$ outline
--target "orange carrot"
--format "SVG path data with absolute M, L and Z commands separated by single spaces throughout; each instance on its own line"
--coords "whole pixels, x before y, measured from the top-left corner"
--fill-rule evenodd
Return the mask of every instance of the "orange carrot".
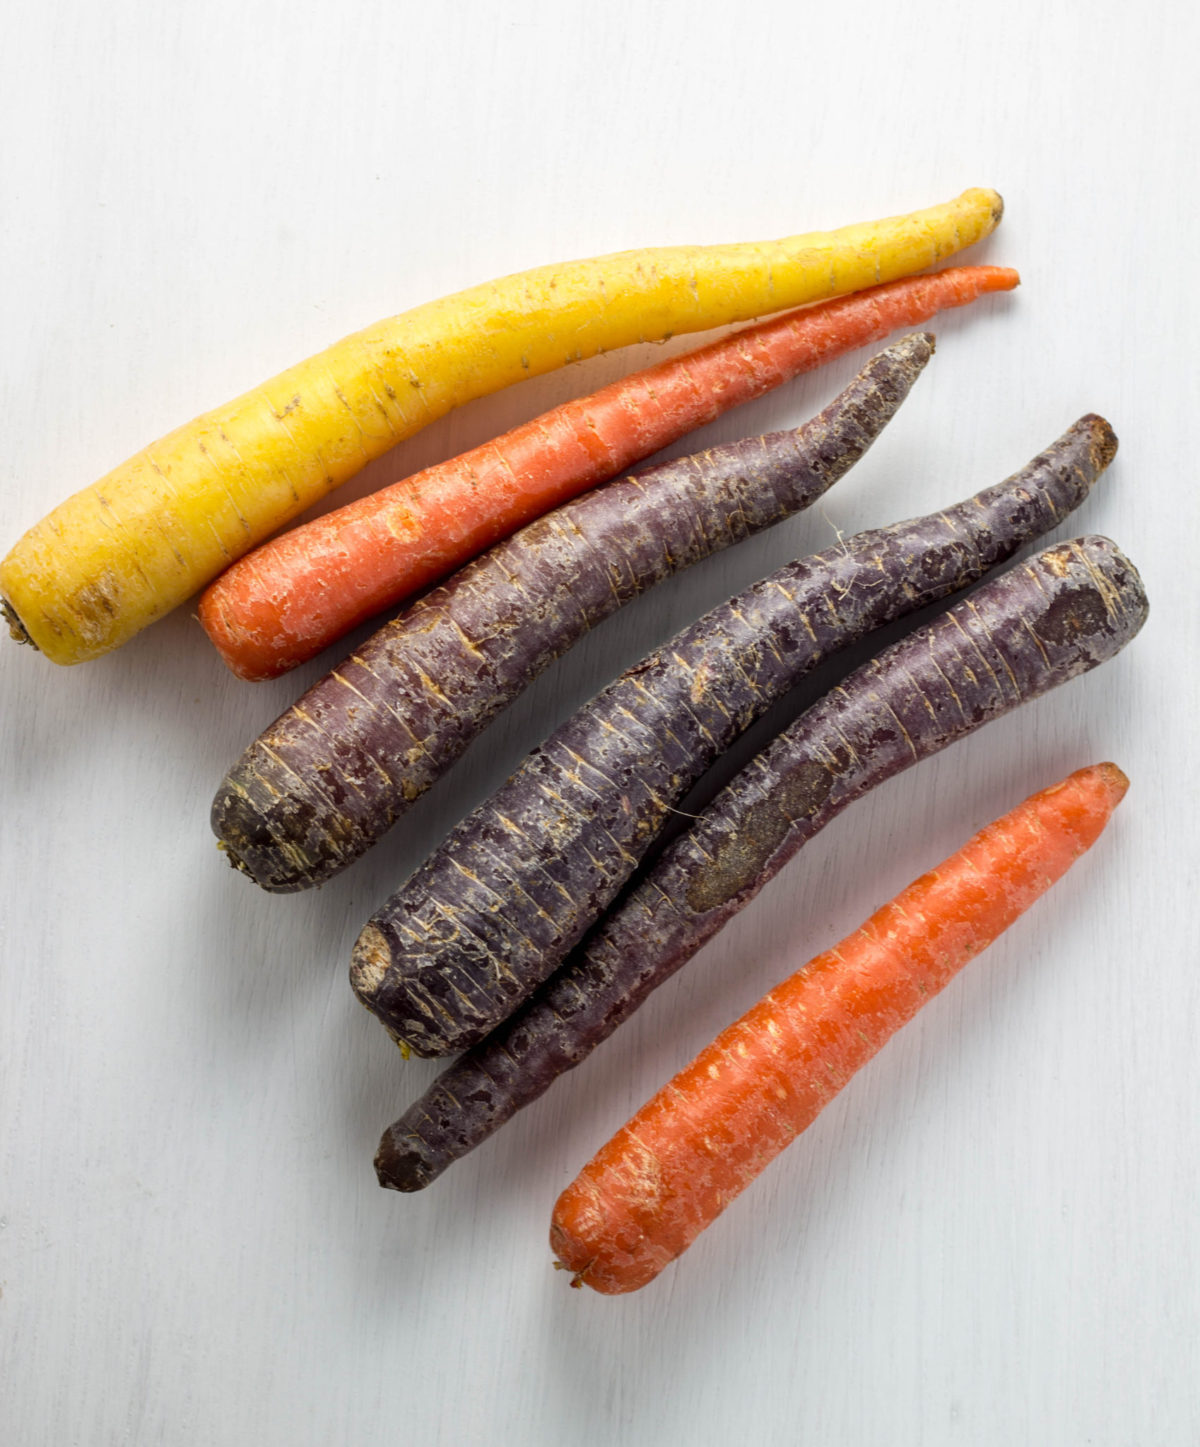
M 573 400 L 496 439 L 282 535 L 241 558 L 206 590 L 200 602 L 200 621 L 230 668 L 243 679 L 274 678 L 313 656 L 362 621 L 421 590 L 538 515 L 619 473 L 729 409 L 897 328 L 917 324 L 940 311 L 1019 284 L 1016 271 L 995 267 L 966 267 L 905 279 L 778 317 L 623 379 L 589 397 Z
M 601 1150 L 560 1197 L 553 1213 L 551 1243 L 560 1263 L 575 1272 L 574 1281 L 610 1295 L 635 1290 L 652 1280 L 803 1130 L 891 1036 L 1044 892 L 1094 843 L 1129 784 L 1115 764 L 1102 764 L 1084 769 L 1032 797 L 973 837 L 966 846 L 875 913 L 861 929 L 787 979 L 724 1032 L 668 1084 Z

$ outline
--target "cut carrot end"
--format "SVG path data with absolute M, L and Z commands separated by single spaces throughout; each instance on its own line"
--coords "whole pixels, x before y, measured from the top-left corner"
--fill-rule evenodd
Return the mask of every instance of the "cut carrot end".
M 1098 467 L 1102 470 L 1110 465 L 1119 448 L 1119 440 L 1109 422 L 1099 414 L 1090 413 L 1080 420 L 1090 425 L 1093 436 L 1093 453 Z

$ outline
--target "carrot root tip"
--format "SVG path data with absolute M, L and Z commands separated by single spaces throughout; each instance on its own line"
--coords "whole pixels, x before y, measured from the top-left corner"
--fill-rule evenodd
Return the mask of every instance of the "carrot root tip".
M 1123 770 L 1113 762 L 1106 762 L 1097 766 L 1098 771 L 1108 782 L 1119 799 L 1123 798 L 1130 786 L 1130 780 Z

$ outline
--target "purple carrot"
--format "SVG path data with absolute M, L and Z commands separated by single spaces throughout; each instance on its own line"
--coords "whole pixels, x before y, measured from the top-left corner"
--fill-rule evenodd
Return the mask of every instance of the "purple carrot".
M 383 1137 L 375 1161 L 380 1184 L 406 1192 L 423 1188 L 581 1061 L 738 912 L 823 827 L 865 792 L 1003 714 L 1115 655 L 1140 630 L 1148 608 L 1136 570 L 1110 540 L 1091 536 L 1045 549 L 870 660 L 798 718 L 721 791 L 692 827 L 672 844 L 640 884 L 619 901 L 564 965 L 511 1018 L 444 1072 Z
M 661 465 L 610 483 L 546 515 L 487 552 L 400 615 L 310 690 L 259 737 L 225 778 L 212 805 L 212 826 L 231 862 L 268 891 L 291 892 L 325 881 L 365 852 L 531 681 L 591 628 L 656 582 L 811 505 L 863 455 L 902 403 L 933 351 L 933 336 L 918 332 L 882 350 L 823 412 L 799 430 L 769 434 Z
M 372 917 L 356 945 L 350 979 L 360 998 L 404 1045 L 419 1055 L 447 1055 L 476 1043 L 552 972 L 617 894 L 664 825 L 674 804 L 745 728 L 824 659 L 875 628 L 964 587 L 1054 526 L 1083 500 L 1116 451 L 1116 438 L 1104 419 L 1089 414 L 1013 477 L 944 512 L 868 533 L 788 566 L 711 612 L 610 685 L 542 744 L 491 798 L 460 823 L 423 867 Z

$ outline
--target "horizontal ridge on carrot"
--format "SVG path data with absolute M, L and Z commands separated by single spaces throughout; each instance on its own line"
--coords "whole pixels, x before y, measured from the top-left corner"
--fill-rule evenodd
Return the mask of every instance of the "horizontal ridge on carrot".
M 628 1292 L 646 1285 L 687 1247 L 827 1105 L 880 1048 L 962 969 L 1044 894 L 1098 838 L 1129 784 L 1117 766 L 1107 763 L 1083 769 L 1027 800 L 974 836 L 961 850 L 909 886 L 833 949 L 821 953 L 753 1006 L 655 1095 L 595 1156 L 555 1203 L 550 1241 L 558 1261 L 574 1273 L 573 1285 L 585 1284 L 606 1295 Z
M 1002 200 L 993 190 L 973 189 L 946 204 L 878 221 L 770 242 L 638 250 L 522 272 L 434 301 L 357 332 L 251 391 L 171 432 L 62 504 L 22 537 L 0 565 L 0 592 L 14 637 L 33 644 L 55 663 L 72 664 L 106 653 L 191 596 L 224 568 L 403 439 L 462 403 L 599 352 L 685 332 L 700 331 L 837 296 L 926 269 L 989 234 L 1002 216 Z
M 866 532 L 786 566 L 708 614 L 628 671 L 530 754 L 499 789 L 458 824 L 402 888 L 372 915 L 355 948 L 350 978 L 359 997 L 403 1044 L 419 1055 L 446 1055 L 475 1044 L 550 974 L 623 886 L 685 792 L 746 727 L 823 659 L 891 620 L 965 587 L 1057 523 L 1082 501 L 1116 452 L 1116 437 L 1104 419 L 1090 413 L 1010 478 L 929 517 Z
M 365 852 L 461 754 L 486 725 L 555 659 L 604 618 L 666 577 L 812 505 L 866 452 L 901 405 L 934 351 L 932 335 L 919 333 L 895 341 L 868 361 L 838 397 L 802 427 L 718 447 L 625 476 L 562 505 L 497 545 L 410 606 L 310 689 L 251 745 L 225 777 L 214 799 L 211 824 L 231 863 L 269 891 L 288 892 L 321 883 Z
M 622 379 L 592 395 L 570 401 L 498 438 L 297 528 L 251 551 L 213 582 L 199 601 L 200 622 L 232 672 L 249 681 L 276 677 L 309 659 L 359 623 L 425 588 L 543 511 L 613 477 L 727 411 L 852 350 L 992 292 L 1011 290 L 1020 281 L 1015 270 L 986 267 L 961 267 L 893 282 L 772 319 Z

